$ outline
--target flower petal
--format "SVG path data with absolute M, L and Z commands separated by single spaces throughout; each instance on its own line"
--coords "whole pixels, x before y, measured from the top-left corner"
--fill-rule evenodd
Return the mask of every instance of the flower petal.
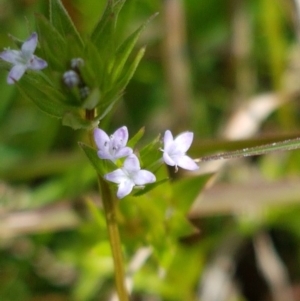
M 136 155 L 132 154 L 129 156 L 128 156 L 124 162 L 124 169 L 130 173 L 130 174 L 139 170 L 140 170 L 140 164 L 138 159 Z
M 120 149 L 115 153 L 115 159 L 129 156 L 130 155 L 134 152 L 133 151 L 130 147 L 124 147 Z
M 105 175 L 104 178 L 109 181 L 115 183 L 119 184 L 127 180 L 128 178 L 128 176 L 124 173 L 122 169 L 118 169 Z
M 193 132 L 184 132 L 176 137 L 174 141 L 176 145 L 176 149 L 181 152 L 184 153 L 189 149 L 192 143 L 193 139 Z
M 115 131 L 112 138 L 114 146 L 119 147 L 123 147 L 127 144 L 128 138 L 128 130 L 126 126 L 123 126 Z
M 26 70 L 26 66 L 19 64 L 14 66 L 13 67 L 10 71 L 7 78 L 7 83 L 9 84 L 13 84 L 17 81 L 22 77 Z
M 33 54 L 35 50 L 37 45 L 38 39 L 37 33 L 34 32 L 22 45 L 21 50 L 24 57 L 28 58 Z
M 29 69 L 36 70 L 40 70 L 46 68 L 48 65 L 46 61 L 36 56 L 33 56 L 33 58 L 30 62 L 28 66 Z
M 168 165 L 173 166 L 176 164 L 172 158 L 171 158 L 167 152 L 164 152 L 163 154 L 163 158 L 164 162 Z
M 115 161 L 115 159 L 109 152 L 108 153 L 106 149 L 101 149 L 99 150 L 98 150 L 97 154 L 100 159 L 111 160 L 111 161 Z
M 102 129 L 96 128 L 94 131 L 94 139 L 98 149 L 102 149 L 103 148 L 108 149 L 108 145 L 110 140 L 108 136 Z
M 20 51 L 14 50 L 6 50 L 0 53 L 0 58 L 3 59 L 3 60 L 15 65 L 16 64 L 18 64 L 21 60 L 22 59 L 20 53 Z
M 134 183 L 129 179 L 126 180 L 120 183 L 118 189 L 117 193 L 117 197 L 120 199 L 124 197 L 129 194 L 132 190 L 134 186 Z
M 169 152 L 170 148 L 171 144 L 172 146 L 173 140 L 173 136 L 170 130 L 166 130 L 165 134 L 164 135 L 164 151 Z
M 140 170 L 133 176 L 133 180 L 136 185 L 143 185 L 148 183 L 152 183 L 156 181 L 156 178 L 154 174 L 149 171 L 145 170 Z
M 199 168 L 197 164 L 196 164 L 194 160 L 193 160 L 189 157 L 185 155 L 183 156 L 178 160 L 177 165 L 182 168 L 188 170 L 197 170 Z

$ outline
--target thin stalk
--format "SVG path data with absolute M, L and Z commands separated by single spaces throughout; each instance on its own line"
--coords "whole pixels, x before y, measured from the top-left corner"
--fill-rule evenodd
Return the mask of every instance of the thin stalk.
M 295 150 L 300 148 L 300 138 L 294 138 L 296 139 L 291 139 L 283 141 L 278 142 L 274 142 L 270 144 L 268 144 L 247 148 L 246 148 L 239 150 L 222 153 L 214 155 L 206 156 L 196 159 L 194 160 L 197 162 L 201 162 L 217 160 L 230 159 L 242 158 L 245 157 L 262 155 L 267 154 L 273 152 L 284 151 L 288 151 Z
M 120 237 L 117 220 L 117 205 L 116 200 L 111 193 L 108 185 L 98 174 L 98 179 L 99 187 L 106 219 L 107 229 L 111 248 L 113 259 L 115 271 L 115 281 L 117 293 L 120 301 L 129 301 L 127 290 L 125 284 L 125 275 Z M 96 113 L 95 110 L 86 110 L 86 119 L 91 120 L 93 119 Z M 88 134 L 91 146 L 94 146 L 93 134 L 90 130 Z
M 117 205 L 106 182 L 99 176 L 98 178 L 99 184 L 101 191 L 103 205 L 107 224 L 107 228 L 111 247 L 114 264 L 115 270 L 115 279 L 116 287 L 119 298 L 120 301 L 129 301 L 127 290 L 125 286 L 125 275 L 123 263 L 123 258 L 122 254 L 120 237 L 119 232 L 116 213 L 117 213 Z

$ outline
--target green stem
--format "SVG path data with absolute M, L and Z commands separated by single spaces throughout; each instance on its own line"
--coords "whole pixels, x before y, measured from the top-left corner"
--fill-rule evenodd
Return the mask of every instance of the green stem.
M 108 184 L 98 174 L 98 179 L 100 191 L 102 199 L 103 206 L 106 219 L 107 227 L 109 238 L 113 259 L 115 271 L 115 282 L 118 295 L 120 301 L 129 301 L 129 299 L 125 284 L 125 273 L 123 264 L 123 260 L 120 237 L 117 220 L 117 204 L 116 200 L 111 193 Z M 95 110 L 86 110 L 86 119 L 91 120 L 95 117 Z M 91 130 L 89 133 L 89 139 L 92 146 L 94 146 L 93 133 Z
M 115 281 L 118 294 L 120 301 L 127 301 L 129 300 L 127 292 L 125 285 L 125 274 L 123 265 L 123 261 L 119 231 L 117 221 L 117 204 L 115 199 L 112 195 L 110 190 L 106 182 L 99 176 L 98 178 L 101 191 L 102 195 L 102 200 L 106 218 L 107 226 L 109 237 L 112 253 L 115 269 Z

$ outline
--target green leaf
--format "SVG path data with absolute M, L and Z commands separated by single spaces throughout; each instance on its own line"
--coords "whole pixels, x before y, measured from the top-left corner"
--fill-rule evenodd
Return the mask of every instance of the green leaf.
M 50 21 L 57 30 L 61 35 L 61 36 L 65 38 L 71 37 L 75 38 L 76 43 L 83 45 L 83 43 L 79 34 L 75 26 L 68 13 L 63 5 L 60 0 L 50 0 Z
M 193 299 L 190 293 L 195 291 L 195 285 L 199 280 L 199 271 L 203 271 L 204 259 L 206 253 L 195 243 L 193 244 L 184 245 L 182 244 L 173 244 L 172 252 L 170 252 L 170 247 L 165 249 L 164 256 L 168 261 L 166 274 L 163 282 L 161 282 L 161 286 L 159 295 L 163 295 L 165 300 L 189 300 Z M 184 277 L 182 277 L 182 267 L 184 267 Z M 200 243 L 201 246 L 204 245 Z
M 41 46 L 41 50 L 43 53 L 43 58 L 50 64 L 48 65 L 57 70 L 61 70 L 61 71 L 65 70 L 65 65 L 67 52 L 66 50 L 67 46 L 66 42 L 56 29 L 53 26 L 44 16 L 39 14 L 35 14 L 35 18 L 39 37 L 39 42 Z
M 104 175 L 113 170 L 117 168 L 115 164 L 114 164 L 109 160 L 104 160 L 99 158 L 97 154 L 97 150 L 81 142 L 79 142 L 79 146 L 82 148 L 90 162 L 97 172 L 97 173 L 103 177 Z
M 135 58 L 132 63 L 128 66 L 127 71 L 124 75 L 123 73 L 120 80 L 118 83 L 119 90 L 123 90 L 131 79 L 135 72 L 145 52 L 145 48 L 143 46 L 138 52 Z
M 166 237 L 165 228 L 165 224 L 166 208 L 167 206 L 164 200 L 158 198 L 154 199 L 144 196 L 137 198 L 133 196 L 128 196 L 128 201 L 127 206 L 131 203 L 134 211 L 135 217 L 131 217 L 136 220 L 140 220 L 142 224 L 138 225 L 140 232 L 147 235 L 142 235 L 141 239 L 146 240 L 148 244 L 155 248 L 160 245 L 165 243 L 164 238 Z M 126 207 L 126 204 L 120 203 L 120 208 L 123 212 L 125 211 L 123 207 Z
M 169 232 L 170 237 L 178 238 L 186 236 L 196 232 L 197 231 L 195 227 L 189 222 L 185 215 L 180 210 L 171 208 L 170 211 L 171 211 L 169 219 L 166 222 Z
M 103 106 L 101 110 L 100 109 L 101 113 L 102 114 L 99 114 L 96 118 L 97 121 L 99 121 L 103 119 L 112 109 L 116 101 L 115 99 L 114 101 L 113 101 L 106 107 Z
M 99 86 L 102 94 L 104 77 L 108 75 L 106 74 L 105 73 L 105 65 L 103 61 L 103 58 L 100 53 L 96 46 L 89 40 L 91 39 L 87 39 L 85 42 L 85 46 L 84 53 L 85 63 L 83 68 L 80 68 L 81 74 L 83 78 L 84 82 L 89 83 L 89 87 L 94 87 Z
M 119 13 L 126 0 L 108 0 L 107 5 L 105 9 L 101 18 L 93 31 L 91 36 L 92 40 L 97 47 L 99 49 L 103 48 L 104 45 L 107 45 L 107 42 L 114 39 L 114 32 L 118 16 Z
M 116 32 L 115 32 L 118 15 L 122 7 L 126 0 L 108 0 L 107 5 L 102 16 L 100 20 L 96 26 L 92 34 L 91 39 L 100 54 L 103 61 L 103 70 L 104 75 L 101 84 L 102 92 L 103 92 L 112 88 L 111 84 L 112 82 L 110 74 L 111 74 L 111 71 L 115 57 L 116 46 L 115 44 L 116 36 Z
M 14 43 L 18 48 L 21 48 L 24 42 L 25 41 L 18 38 L 13 36 L 14 35 L 8 34 L 9 37 Z
M 50 115 L 54 117 L 60 118 L 64 115 L 66 111 L 73 109 L 71 107 L 67 106 L 60 102 L 64 97 L 58 90 L 51 86 L 47 84 L 43 80 L 42 76 L 36 73 L 35 76 L 31 76 L 31 73 L 24 76 L 21 81 L 16 83 L 16 85 L 21 94 L 35 103 L 41 110 Z
M 161 166 L 160 160 L 162 156 L 162 152 L 159 150 L 160 146 L 160 136 L 159 134 L 157 138 L 156 138 L 151 142 L 145 146 L 140 150 L 140 158 L 143 166 L 145 166 L 148 170 L 153 171 L 159 166 Z
M 123 93 L 120 90 L 119 86 L 116 86 L 111 89 L 111 90 L 103 92 L 99 105 L 99 108 L 102 110 L 108 106 L 113 102 L 115 102 L 120 99 Z
M 132 148 L 136 147 L 135 146 L 143 136 L 145 132 L 145 127 L 143 127 L 128 141 L 127 146 L 128 146 Z
M 176 201 L 176 207 L 182 212 L 188 212 L 192 204 L 195 200 L 204 186 L 211 177 L 210 173 L 209 175 L 204 175 L 182 178 L 172 183 L 173 193 L 173 197 L 175 203 Z
M 88 109 L 94 109 L 96 107 L 100 100 L 100 92 L 98 88 L 94 88 L 89 95 L 85 100 L 82 105 L 83 108 Z
M 133 49 L 141 33 L 152 19 L 157 16 L 157 13 L 150 18 L 134 32 L 119 46 L 116 52 L 114 64 L 112 71 L 112 82 L 119 77 L 127 60 Z
M 101 212 L 98 207 L 97 208 L 93 201 L 88 199 L 86 202 L 88 208 L 90 212 L 94 218 L 95 221 L 100 230 L 104 230 L 106 228 L 106 224 L 105 217 L 102 210 Z
M 153 189 L 168 181 L 169 179 L 167 178 L 159 181 L 156 181 L 156 182 L 145 185 L 145 187 L 144 188 L 139 190 L 135 193 L 134 192 L 133 196 L 139 196 L 143 195 L 147 193 Z

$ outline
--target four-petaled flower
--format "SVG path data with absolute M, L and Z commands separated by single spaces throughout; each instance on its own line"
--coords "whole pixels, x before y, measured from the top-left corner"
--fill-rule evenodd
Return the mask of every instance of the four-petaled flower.
M 120 199 L 124 197 L 129 194 L 132 190 L 134 186 L 142 186 L 148 183 L 152 183 L 156 181 L 156 178 L 154 174 L 146 170 L 141 169 L 139 161 L 136 155 L 132 154 L 125 159 L 123 167 L 105 175 L 104 178 L 107 180 L 118 184 L 117 197 Z
M 12 64 L 13 66 L 11 69 L 7 78 L 7 84 L 13 84 L 21 78 L 27 69 L 35 70 L 39 70 L 43 69 L 47 66 L 47 62 L 33 54 L 36 48 L 38 41 L 38 35 L 34 32 L 22 45 L 21 50 L 13 50 L 7 49 L 0 53 L 0 58 Z
M 164 136 L 164 142 L 163 157 L 164 161 L 167 165 L 174 166 L 176 170 L 180 167 L 189 170 L 194 170 L 198 169 L 198 165 L 189 157 L 185 153 L 190 147 L 193 140 L 193 132 L 185 132 L 179 135 L 174 139 L 171 131 L 167 130 Z
M 94 129 L 94 139 L 98 149 L 98 156 L 102 159 L 106 159 L 110 160 L 114 162 L 119 158 L 126 157 L 132 154 L 132 149 L 126 146 L 128 139 L 128 131 L 126 126 L 123 126 L 115 131 L 114 134 L 109 137 L 104 131 L 98 128 Z

